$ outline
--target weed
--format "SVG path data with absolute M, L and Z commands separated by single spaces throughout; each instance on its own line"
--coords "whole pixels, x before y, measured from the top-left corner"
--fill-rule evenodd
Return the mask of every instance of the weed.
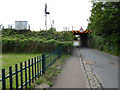
M 60 69 L 59 71 L 58 69 L 57 73 L 61 73 Z
M 32 88 L 35 88 L 34 85 L 30 85 L 32 86 L 28 86 L 26 87 L 32 90 Z
M 36 83 L 40 85 L 41 84 L 45 83 L 45 79 L 43 78 L 39 78 L 41 79 L 36 80 Z
M 47 84 L 51 86 L 53 86 L 55 84 L 51 81 L 47 81 Z

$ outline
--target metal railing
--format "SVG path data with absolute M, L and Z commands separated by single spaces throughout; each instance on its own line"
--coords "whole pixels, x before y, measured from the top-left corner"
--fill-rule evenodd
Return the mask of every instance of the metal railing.
M 26 88 L 28 87 L 28 83 L 30 87 L 32 82 L 33 84 L 36 79 L 37 76 L 38 78 L 43 74 L 44 76 L 45 72 L 45 71 L 48 67 L 49 66 L 53 64 L 58 58 L 60 58 L 61 55 L 64 49 L 64 47 L 59 47 L 59 48 L 52 52 L 47 54 L 42 54 L 42 58 L 41 56 L 38 56 L 28 60 L 29 61 L 25 61 L 23 64 L 21 61 L 20 66 L 17 64 L 16 63 L 15 67 L 10 66 L 9 69 L 9 75 L 6 76 L 5 73 L 5 69 L 2 69 L 2 79 L 1 77 L 0 82 L 2 82 L 2 89 L 5 90 L 6 88 L 10 88 L 10 90 L 12 90 L 14 88 L 19 89 L 23 89 L 24 87 Z M 15 72 L 12 71 L 13 67 L 15 70 Z M 6 80 L 8 79 L 9 79 L 7 83 Z M 23 66 L 24 64 L 24 68 Z

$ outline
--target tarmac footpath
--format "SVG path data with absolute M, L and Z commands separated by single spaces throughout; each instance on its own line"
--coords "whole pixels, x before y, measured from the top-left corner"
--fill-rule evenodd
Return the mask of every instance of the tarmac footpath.
M 87 82 L 86 84 L 85 74 L 82 69 L 82 66 L 81 66 L 77 50 L 77 48 L 74 48 L 73 54 L 72 54 L 70 58 L 66 59 L 61 73 L 57 78 L 55 82 L 55 85 L 50 88 L 87 88 Z

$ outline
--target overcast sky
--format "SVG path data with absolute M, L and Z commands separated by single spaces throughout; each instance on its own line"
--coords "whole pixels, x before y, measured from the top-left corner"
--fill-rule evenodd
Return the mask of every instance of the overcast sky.
M 48 30 L 50 27 L 50 16 L 52 21 L 53 19 L 55 24 L 54 26 L 56 27 L 57 31 L 59 31 L 63 30 L 63 27 L 70 27 L 70 31 L 71 29 L 71 27 L 74 26 L 74 29 L 79 29 L 82 25 L 83 29 L 86 29 L 88 22 L 86 19 L 88 19 L 90 17 L 91 13 L 91 11 L 90 13 L 92 3 L 89 2 L 89 0 L 1 0 L 0 3 L 0 24 L 3 24 L 5 27 L 6 29 L 8 26 L 8 24 L 15 26 L 15 21 L 28 21 L 28 25 L 29 23 L 31 27 L 31 30 L 37 31 L 41 29 L 45 29 L 45 16 L 44 12 L 45 4 L 46 2 L 48 6 L 48 10 L 50 13 L 51 14 L 47 16 L 47 20 Z

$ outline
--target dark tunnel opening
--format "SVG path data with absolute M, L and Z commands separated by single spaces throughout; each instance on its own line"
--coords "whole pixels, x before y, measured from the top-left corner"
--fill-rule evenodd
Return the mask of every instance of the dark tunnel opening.
M 80 39 L 79 40 L 80 46 L 84 47 L 88 47 L 89 45 L 88 34 L 86 33 L 81 33 L 80 35 Z

